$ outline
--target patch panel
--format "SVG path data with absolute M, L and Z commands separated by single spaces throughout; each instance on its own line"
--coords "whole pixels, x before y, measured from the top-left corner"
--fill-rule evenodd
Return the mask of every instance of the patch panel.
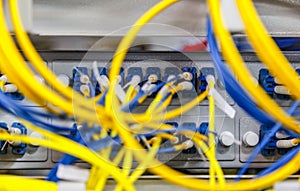
M 253 137 L 259 137 L 259 133 L 261 124 L 256 123 L 253 119 L 249 118 L 231 99 L 220 85 L 216 83 L 216 88 L 220 93 L 237 111 L 237 116 L 233 119 L 227 118 L 221 110 L 216 109 L 216 127 L 217 145 L 216 156 L 222 167 L 236 169 L 242 166 L 244 162 L 248 159 L 249 155 L 258 143 L 253 145 Z M 160 78 L 163 82 L 168 76 L 182 74 L 182 68 L 189 67 L 187 68 L 196 67 L 196 82 L 198 94 L 200 94 L 201 78 L 205 73 L 214 74 L 218 82 L 218 76 L 211 72 L 214 70 L 211 62 L 200 58 L 194 62 L 186 61 L 180 57 L 177 60 L 176 56 L 167 62 L 157 61 L 152 61 L 141 63 L 139 56 L 135 56 L 124 62 L 121 74 L 125 84 L 127 82 L 129 74 L 134 74 L 130 68 L 138 67 L 138 73 L 144 80 L 147 75 L 154 72 L 158 72 L 158 67 L 160 70 Z M 61 154 L 53 151 L 49 152 L 41 147 L 35 147 L 31 145 L 27 145 L 26 152 L 24 155 L 13 155 L 10 146 L 7 154 L 1 154 L 0 169 L 37 168 L 50 168 L 60 159 Z M 105 68 L 107 74 L 109 71 L 109 66 L 105 60 L 107 58 L 102 59 L 102 55 L 96 59 L 84 61 L 76 60 L 56 60 L 57 54 L 46 53 L 46 60 L 54 60 L 48 62 L 53 71 L 58 75 L 63 75 L 71 80 L 70 86 L 72 86 L 73 70 L 74 67 L 86 67 L 88 76 L 94 84 L 93 74 L 92 70 L 94 61 L 97 60 L 97 65 L 98 69 Z M 190 149 L 173 153 L 168 153 L 158 156 L 158 159 L 175 168 L 187 170 L 206 169 L 209 167 L 209 163 L 196 152 L 193 147 Z M 169 120 L 169 123 L 179 128 L 187 124 L 191 124 L 196 127 L 198 131 L 204 134 L 208 132 L 208 103 L 207 100 L 178 118 Z M 263 156 L 261 153 L 255 160 L 252 167 L 257 168 L 265 167 L 271 164 L 281 156 L 278 150 L 274 156 Z M 261 64 L 255 62 L 246 64 L 254 74 L 258 76 L 259 70 L 263 68 Z M 183 96 L 179 96 L 172 101 L 168 111 L 181 105 Z M 234 138 L 234 143 L 230 146 L 223 145 L 220 136 L 231 139 Z M 144 111 L 149 102 L 145 101 L 145 103 L 138 107 L 134 112 Z M 163 54 L 159 55 L 155 54 L 155 57 L 168 60 L 170 57 L 165 58 Z M 73 122 L 67 122 L 63 124 L 72 128 Z M 18 120 L 14 119 L 13 120 L 4 122 L 11 124 Z M 73 59 L 73 56 L 66 56 L 66 58 Z M 64 55 L 72 55 L 72 53 L 64 53 Z M 29 129 L 28 136 L 32 133 Z M 185 139 L 181 136 L 180 141 Z M 242 145 L 234 144 L 240 142 Z M 65 56 L 58 58 L 65 59 Z M 52 124 L 57 124 L 53 120 Z M 157 68 L 152 71 L 151 68 Z M 169 142 L 165 141 L 164 145 Z M 185 99 L 190 101 L 190 98 Z

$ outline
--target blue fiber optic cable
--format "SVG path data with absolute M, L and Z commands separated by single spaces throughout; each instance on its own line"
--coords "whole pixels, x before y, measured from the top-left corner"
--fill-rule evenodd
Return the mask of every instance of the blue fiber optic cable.
M 107 94 L 108 91 L 106 89 L 105 91 L 101 97 L 98 102 L 98 104 L 104 106 L 105 104 L 105 98 Z
M 6 96 L 0 91 L 0 107 L 2 108 L 9 113 L 15 116 L 20 117 L 28 121 L 30 121 L 39 126 L 43 128 L 57 133 L 58 132 L 64 132 L 69 134 L 68 131 L 69 133 L 71 129 L 70 128 L 62 127 L 50 124 L 43 121 L 38 118 L 36 118 L 32 116 L 27 112 L 27 108 L 16 103 L 15 102 L 15 101 L 10 98 Z
M 163 148 L 158 150 L 157 154 L 168 153 L 177 151 L 179 150 L 177 150 L 173 147 L 169 147 L 167 148 Z
M 213 60 L 214 65 L 217 71 L 219 77 L 223 84 L 224 84 L 225 88 L 229 94 L 240 107 L 244 109 L 247 113 L 255 119 L 262 123 L 267 124 L 274 124 L 275 122 L 267 115 L 261 110 L 257 108 L 256 104 L 255 104 L 240 85 L 235 79 L 226 67 L 222 60 L 220 53 L 218 51 L 216 40 L 213 34 L 211 23 L 209 17 L 207 19 L 207 26 L 208 32 L 207 30 L 208 38 L 208 43 L 210 47 L 210 53 Z

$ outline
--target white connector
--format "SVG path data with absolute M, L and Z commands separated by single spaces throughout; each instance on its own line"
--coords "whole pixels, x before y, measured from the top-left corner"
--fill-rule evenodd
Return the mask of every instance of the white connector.
M 189 140 L 186 141 L 182 143 L 184 148 L 185 149 L 189 149 L 193 147 L 194 145 L 193 141 Z
M 3 83 L 8 83 L 9 81 L 6 75 L 3 75 L 0 77 L 0 81 L 5 82 Z
M 81 85 L 80 88 L 80 92 L 84 94 L 85 95 L 89 94 L 90 93 L 90 89 L 88 85 Z
M 175 136 L 170 139 L 170 140 L 172 144 L 178 144 L 179 142 L 179 138 Z
M 131 80 L 130 84 L 135 87 L 141 82 L 141 77 L 138 75 L 134 75 Z
M 183 75 L 184 80 L 190 81 L 194 78 L 193 77 L 192 73 L 188 72 L 184 72 Z
M 68 87 L 70 84 L 70 79 L 67 75 L 63 74 L 59 74 L 57 77 L 57 80 L 61 82 L 65 87 Z
M 169 93 L 170 87 L 165 85 L 160 89 L 161 90 L 157 93 L 160 94 L 163 98 L 166 94 L 167 96 L 168 91 Z
M 275 191 L 281 191 L 285 190 L 290 191 L 299 191 L 300 189 L 300 185 L 299 181 L 293 180 L 295 181 L 291 180 L 286 180 L 288 181 L 284 181 L 275 183 L 274 188 Z
M 282 84 L 278 78 L 274 78 L 274 82 L 277 84 Z
M 235 141 L 234 135 L 230 132 L 229 131 L 225 131 L 221 133 L 219 137 L 219 139 L 220 143 L 224 146 L 229 147 L 233 145 Z
M 174 81 L 176 81 L 173 79 L 176 79 L 176 76 L 174 75 L 169 75 L 167 79 L 167 82 Z
M 30 137 L 34 138 L 43 139 L 44 138 L 41 134 L 36 132 L 32 132 L 30 135 Z M 40 145 L 34 142 L 30 142 L 30 146 L 31 145 L 35 147 L 38 147 Z
M 180 90 L 192 90 L 194 87 L 192 83 L 187 81 L 186 81 L 179 83 L 178 86 L 182 86 L 182 89 Z
M 18 128 L 11 128 L 7 131 L 12 135 L 21 135 L 22 133 L 20 129 Z M 8 140 L 8 143 L 13 146 L 17 146 L 21 145 L 21 141 L 13 140 Z
M 156 84 L 152 84 L 147 82 L 147 83 L 144 84 L 141 89 L 142 91 L 149 95 L 151 95 L 151 90 L 156 87 Z
M 274 92 L 278 94 L 291 95 L 290 91 L 289 90 L 289 89 L 284 86 L 276 86 L 275 85 Z
M 277 133 L 276 131 L 275 137 L 279 139 L 283 139 L 288 138 L 291 136 L 289 135 L 283 131 L 278 131 Z
M 154 83 L 158 81 L 158 76 L 155 74 L 151 74 L 150 76 L 149 74 L 148 81 L 151 81 L 149 82 Z
M 85 169 L 79 168 L 75 166 L 68 165 L 64 165 L 60 164 L 58 167 L 57 172 L 57 177 L 60 179 L 75 182 L 79 182 L 83 183 L 87 182 L 90 175 L 90 173 L 88 169 Z
M 297 142 L 296 144 L 294 139 L 289 139 L 291 140 L 280 140 L 276 142 L 276 146 L 279 148 L 290 148 L 294 147 L 298 145 Z
M 84 84 L 88 84 L 90 80 L 88 75 L 82 74 L 81 74 L 80 78 L 80 82 Z
M 115 92 L 118 98 L 121 102 L 124 102 L 126 95 L 126 94 L 124 90 L 121 86 L 120 84 L 116 84 L 115 88 Z
M 100 80 L 98 80 L 102 83 L 100 83 L 101 91 L 105 91 L 104 90 L 109 88 L 109 80 L 107 76 L 105 75 L 100 75 Z
M 8 93 L 13 93 L 18 91 L 17 86 L 13 84 L 6 84 L 8 85 L 4 85 L 3 88 L 3 92 Z
M 148 96 L 149 96 L 153 93 L 152 90 L 158 85 L 154 84 L 150 84 L 148 89 L 147 92 Z
M 215 84 L 216 83 L 215 78 L 213 75 L 207 75 L 206 78 L 206 80 L 208 84 L 212 82 Z
M 121 83 L 122 79 L 121 75 L 118 75 L 117 78 L 117 83 Z

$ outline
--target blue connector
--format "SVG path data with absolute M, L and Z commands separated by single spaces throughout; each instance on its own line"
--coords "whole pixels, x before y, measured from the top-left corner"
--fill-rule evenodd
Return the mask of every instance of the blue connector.
M 6 141 L 2 140 L 0 142 L 0 154 L 6 154 L 7 152 L 8 145 Z M 4 131 L 8 132 L 8 130 L 7 123 L 3 122 L 0 122 L 0 129 Z
M 261 154 L 264 156 L 274 156 L 276 151 L 276 137 L 273 136 L 273 137 L 269 139 L 268 143 L 262 148 L 261 149 Z M 269 126 L 263 125 L 260 128 L 260 140 L 262 140 L 265 136 L 265 135 L 269 134 L 271 130 Z
M 199 128 L 198 131 L 200 134 L 204 135 L 208 135 L 209 122 L 208 124 L 208 122 L 205 122 L 201 123 Z
M 24 143 L 19 144 L 21 145 L 16 146 L 12 146 L 12 153 L 18 155 L 24 155 L 26 153 L 26 149 L 27 145 Z M 26 135 L 27 133 L 27 128 L 22 124 L 18 122 L 14 122 L 11 127 L 14 128 L 16 128 L 20 130 L 22 135 Z
M 201 93 L 204 92 L 207 88 L 208 82 L 207 84 L 206 77 L 207 75 L 211 75 L 215 77 L 215 73 L 214 68 L 210 67 L 205 67 L 200 70 L 201 73 L 199 79 L 200 86 L 199 84 L 199 89 Z
M 4 94 L 14 100 L 20 101 L 24 100 L 25 96 L 24 98 L 24 95 L 17 91 L 18 92 L 8 93 L 4 93 Z
M 276 85 L 274 78 L 274 76 L 273 78 L 267 69 L 261 69 L 259 72 L 259 83 L 267 93 L 267 94 L 273 98 L 275 94 L 274 89 Z
M 125 68 L 121 67 L 120 72 L 121 80 L 120 85 L 123 86 L 124 86 L 124 80 L 125 74 L 124 69 Z

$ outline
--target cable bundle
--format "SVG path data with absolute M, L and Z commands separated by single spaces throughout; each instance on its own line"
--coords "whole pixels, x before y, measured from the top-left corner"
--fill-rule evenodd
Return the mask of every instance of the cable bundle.
M 65 153 L 64 157 L 60 161 L 51 171 L 45 181 L 4 175 L 0 176 L 0 180 L 7 182 L 14 180 L 14 184 L 1 184 L 0 188 L 4 190 L 59 190 L 69 189 L 76 190 L 103 190 L 108 178 L 112 177 L 117 183 L 115 190 L 135 190 L 133 183 L 147 170 L 158 175 L 172 183 L 192 189 L 205 190 L 256 190 L 266 188 L 298 171 L 300 156 L 298 152 L 299 147 L 269 169 L 263 172 L 256 178 L 252 180 L 243 180 L 235 182 L 226 182 L 221 168 L 216 158 L 214 116 L 216 99 L 213 94 L 215 82 L 212 76 L 206 76 L 208 87 L 204 92 L 181 107 L 172 110 L 166 111 L 175 93 L 193 88 L 192 84 L 184 74 L 169 77 L 165 83 L 154 83 L 156 76 L 151 76 L 141 89 L 137 87 L 141 80 L 136 76 L 122 88 L 120 84 L 119 74 L 126 54 L 135 37 L 142 27 L 156 15 L 168 7 L 177 2 L 177 0 L 166 0 L 160 2 L 144 14 L 133 26 L 120 43 L 114 56 L 108 78 L 103 78 L 93 69 L 97 82 L 102 84 L 100 88 L 102 93 L 96 96 L 91 83 L 83 78 L 86 86 L 80 90 L 83 95 L 63 85 L 47 67 L 35 49 L 23 28 L 19 18 L 17 7 L 17 0 L 9 0 L 10 11 L 17 42 L 29 63 L 25 62 L 14 41 L 7 29 L 3 11 L 3 2 L 0 0 L 0 32 L 2 39 L 0 46 L 0 70 L 23 93 L 25 97 L 40 105 L 47 103 L 43 112 L 24 107 L 7 97 L 0 91 L 0 105 L 6 111 L 18 117 L 29 128 L 41 134 L 44 138 L 34 138 L 23 135 L 0 134 L 0 140 L 18 140 L 28 144 L 33 143 Z M 297 101 L 287 113 L 271 100 L 260 86 L 255 85 L 238 52 L 229 33 L 222 24 L 222 19 L 220 15 L 220 1 L 207 0 L 213 25 L 212 27 L 208 18 L 208 40 L 215 65 L 221 79 L 227 90 L 239 105 L 252 116 L 264 124 L 275 125 L 274 132 L 282 125 L 296 133 L 300 133 L 298 121 L 291 116 L 298 105 Z M 250 0 L 237 1 L 246 29 L 247 34 L 262 60 L 270 67 L 270 71 L 298 98 L 298 77 L 269 37 L 256 16 L 254 24 L 251 16 L 256 15 Z M 210 162 L 210 181 L 188 178 L 181 173 L 163 164 L 155 158 L 158 153 L 172 152 L 191 148 L 196 147 L 199 153 L 204 153 Z M 165 123 L 165 121 L 177 117 L 193 108 L 207 97 L 209 101 L 209 132 L 207 136 L 191 129 L 177 128 L 172 124 Z M 48 123 L 41 119 L 47 117 L 72 121 L 76 118 L 76 123 L 72 129 Z M 132 110 L 154 92 L 158 92 L 155 98 L 144 113 L 131 113 Z M 238 78 L 238 83 L 224 64 L 218 51 L 215 37 L 220 41 L 222 54 Z M 91 170 L 87 171 L 69 166 L 79 159 L 92 164 Z M 171 142 L 172 146 L 168 148 L 161 148 L 161 143 L 165 140 Z M 177 135 L 185 136 L 188 140 L 184 142 L 178 143 Z M 46 81 L 42 83 L 35 78 L 35 71 Z M 81 174 L 82 178 L 72 176 L 72 172 Z M 264 39 L 268 39 L 262 48 L 260 41 Z M 284 75 L 277 73 L 278 68 L 285 71 Z M 4 90 L 5 82 L 1 80 L 0 87 Z M 137 167 L 133 166 L 133 160 L 138 162 Z M 119 147 L 116 154 L 114 147 Z M 295 139 L 295 145 L 300 141 Z

